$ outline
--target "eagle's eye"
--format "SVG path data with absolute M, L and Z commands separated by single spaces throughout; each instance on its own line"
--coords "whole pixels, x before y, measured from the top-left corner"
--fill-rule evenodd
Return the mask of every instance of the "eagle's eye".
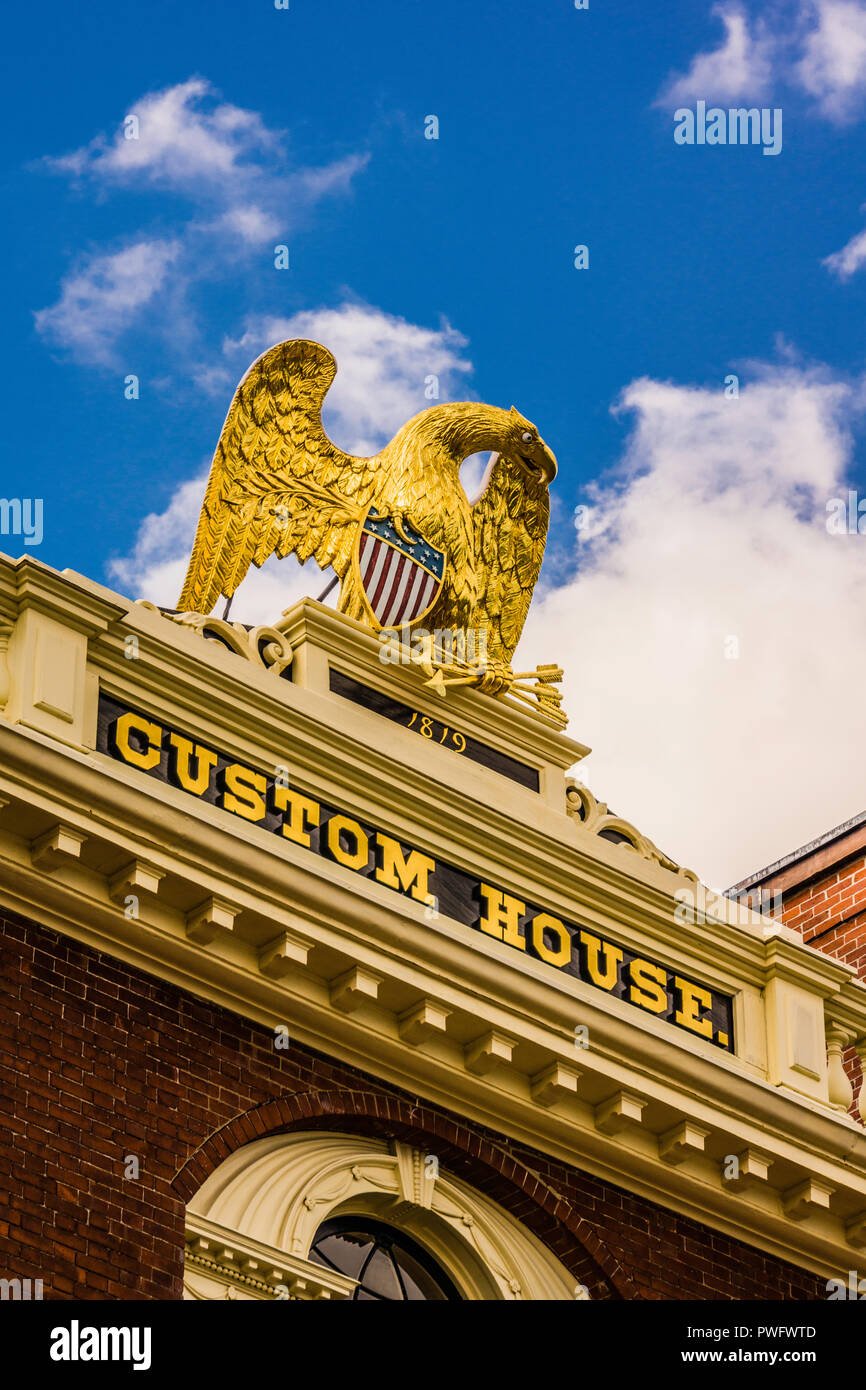
M 532 433 L 528 431 L 524 431 L 522 435 L 522 440 L 525 444 L 529 444 L 533 442 L 534 437 Z

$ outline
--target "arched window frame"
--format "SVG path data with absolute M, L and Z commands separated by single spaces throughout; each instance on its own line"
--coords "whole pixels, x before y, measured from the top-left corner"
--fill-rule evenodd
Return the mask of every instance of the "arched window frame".
M 586 1292 L 541 1241 L 494 1201 L 439 1167 L 436 1156 L 396 1141 L 333 1133 L 299 1132 L 258 1139 L 236 1151 L 214 1171 L 190 1201 L 188 1206 L 186 1296 L 190 1298 L 348 1298 L 355 1284 L 308 1259 L 317 1229 L 327 1220 L 340 1215 L 370 1216 L 410 1235 L 438 1262 L 466 1300 L 570 1300 L 586 1298 Z

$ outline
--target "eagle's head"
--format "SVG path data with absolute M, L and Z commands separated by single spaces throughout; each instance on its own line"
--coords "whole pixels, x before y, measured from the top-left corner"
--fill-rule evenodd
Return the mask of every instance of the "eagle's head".
M 557 462 L 553 453 L 541 438 L 536 427 L 512 406 L 510 411 L 509 438 L 499 452 L 514 459 L 534 481 L 550 485 L 557 472 Z
M 555 456 L 541 438 L 536 427 L 513 407 L 510 411 L 476 402 L 454 402 L 430 408 L 412 419 L 398 434 L 389 449 L 401 449 L 405 441 L 411 441 L 430 460 L 440 449 L 455 469 L 470 455 L 488 450 L 513 463 L 529 481 L 547 487 L 558 471 Z

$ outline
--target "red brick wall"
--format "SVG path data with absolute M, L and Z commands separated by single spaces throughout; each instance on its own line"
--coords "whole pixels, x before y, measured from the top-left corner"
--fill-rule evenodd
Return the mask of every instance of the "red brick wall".
M 0 1209 L 0 1277 L 42 1278 L 46 1298 L 121 1299 L 178 1299 L 182 1289 L 184 1203 L 212 1168 L 237 1146 L 269 1131 L 318 1127 L 397 1136 L 438 1155 L 442 1164 L 503 1204 L 540 1236 L 596 1298 L 824 1299 L 825 1281 L 541 1154 L 515 1144 L 300 1046 L 277 1052 L 269 1031 L 35 924 L 0 914 L 0 1029 L 3 1063 L 0 1187 L 11 1196 Z M 123 1175 L 129 1154 L 141 1161 L 138 1180 Z
M 783 893 L 781 919 L 784 924 L 801 932 L 805 940 L 817 948 L 855 967 L 860 978 L 866 978 L 866 855 L 862 851 L 810 882 Z

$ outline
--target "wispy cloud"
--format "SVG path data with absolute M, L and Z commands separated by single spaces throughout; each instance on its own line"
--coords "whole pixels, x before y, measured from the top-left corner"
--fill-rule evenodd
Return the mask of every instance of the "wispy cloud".
M 862 114 L 866 92 L 866 5 L 863 0 L 776 0 L 768 4 L 745 4 L 736 0 L 714 5 L 711 12 L 724 26 L 724 38 L 716 48 L 695 55 L 686 73 L 672 75 L 664 85 L 655 104 L 664 107 L 704 99 L 709 102 L 754 101 L 772 92 L 777 106 L 783 91 L 811 98 L 818 115 L 841 125 Z
M 847 280 L 861 268 L 866 262 L 866 230 L 863 230 L 850 239 L 843 248 L 825 258 L 821 263 L 842 281 Z
M 141 239 L 113 252 L 97 253 L 85 257 L 63 282 L 60 296 L 55 304 L 35 313 L 36 330 L 62 347 L 72 348 L 94 362 L 107 364 L 111 361 L 113 344 L 163 288 L 182 250 L 180 240 L 153 240 Z
M 807 8 L 815 24 L 805 36 L 802 55 L 795 69 L 795 75 L 801 86 L 816 100 L 819 110 L 830 120 L 841 123 L 851 120 L 862 114 L 866 87 L 866 8 L 861 0 L 816 0 Z
M 711 102 L 745 99 L 756 99 L 764 94 L 770 83 L 772 68 L 772 40 L 759 22 L 752 23 L 744 10 L 737 5 L 717 5 L 712 11 L 722 22 L 725 32 L 724 40 L 717 48 L 696 55 L 686 73 L 671 77 L 654 104 L 666 107 L 690 103 L 699 98 Z
M 72 351 L 78 358 L 103 364 L 116 363 L 118 342 L 146 316 L 150 328 L 164 327 L 169 338 L 183 313 L 184 332 L 175 336 L 188 348 L 196 333 L 186 288 L 200 279 L 237 276 L 239 266 L 252 265 L 323 198 L 345 194 L 369 157 L 361 151 L 316 168 L 288 164 L 285 132 L 269 129 L 260 114 L 220 101 L 208 82 L 198 76 L 181 84 L 144 95 L 132 105 L 114 135 L 99 134 L 85 146 L 62 156 L 44 158 L 43 167 L 68 179 L 79 192 L 103 198 L 121 189 L 167 196 L 163 222 L 175 220 L 170 234 L 140 225 L 113 243 L 80 256 L 60 285 L 57 302 L 35 313 L 37 331 L 52 343 Z M 188 210 L 178 215 L 178 202 Z
M 257 113 L 215 101 L 212 87 L 204 78 L 196 77 L 169 88 L 146 94 L 134 103 L 112 138 L 100 133 L 89 144 L 61 157 L 47 157 L 45 163 L 56 172 L 106 183 L 145 183 L 192 193 L 197 199 L 208 184 L 224 198 L 232 196 L 237 180 L 254 179 L 264 171 L 256 156 L 279 149 L 279 133 L 268 130 Z

